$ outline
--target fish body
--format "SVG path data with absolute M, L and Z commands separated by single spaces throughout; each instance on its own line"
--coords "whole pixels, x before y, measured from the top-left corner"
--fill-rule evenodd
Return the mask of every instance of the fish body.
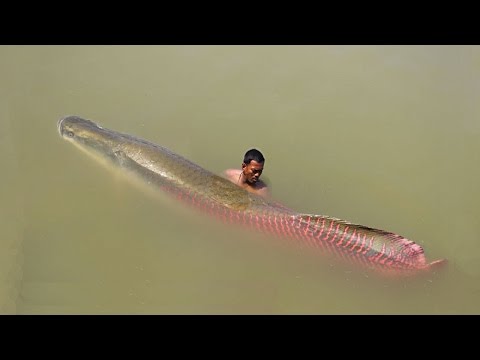
M 217 175 L 164 147 L 134 136 L 103 128 L 92 121 L 76 116 L 67 116 L 58 121 L 58 130 L 62 137 L 101 161 L 105 161 L 140 178 L 145 182 L 163 190 L 176 198 L 226 222 L 247 226 L 266 233 L 291 240 L 305 247 L 310 247 L 333 256 L 342 261 L 389 275 L 411 275 L 438 267 L 446 263 L 444 259 L 428 263 L 422 247 L 414 242 L 394 233 L 357 224 L 324 215 L 306 214 L 299 213 L 276 202 L 247 191 L 226 179 Z

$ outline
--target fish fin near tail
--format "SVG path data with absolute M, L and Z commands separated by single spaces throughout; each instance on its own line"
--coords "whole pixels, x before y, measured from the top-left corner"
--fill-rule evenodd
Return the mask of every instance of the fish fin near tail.
M 418 266 L 427 266 L 425 257 L 424 250 L 420 245 L 400 235 L 387 231 L 349 222 L 348 221 L 328 216 L 311 214 L 299 214 L 299 215 L 294 216 L 301 219 L 301 221 L 309 224 L 309 226 L 316 227 L 322 220 L 333 221 L 347 226 L 356 229 L 357 233 L 363 233 L 369 235 L 373 235 L 378 241 L 387 242 L 393 245 L 398 253 L 402 253 L 418 264 Z

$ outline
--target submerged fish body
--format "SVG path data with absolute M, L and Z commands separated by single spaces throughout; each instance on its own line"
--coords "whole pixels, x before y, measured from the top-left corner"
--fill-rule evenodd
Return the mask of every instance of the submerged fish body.
M 61 136 L 99 160 L 108 162 L 139 177 L 144 181 L 173 195 L 177 198 L 227 222 L 249 226 L 267 233 L 292 240 L 304 246 L 320 250 L 341 260 L 368 269 L 372 269 L 382 274 L 393 275 L 411 275 L 429 270 L 446 263 L 446 259 L 428 263 L 421 246 L 397 234 L 352 223 L 343 220 L 321 215 L 301 214 L 278 203 L 249 192 L 164 147 L 136 137 L 104 128 L 89 120 L 74 116 L 68 116 L 59 120 L 58 129 Z

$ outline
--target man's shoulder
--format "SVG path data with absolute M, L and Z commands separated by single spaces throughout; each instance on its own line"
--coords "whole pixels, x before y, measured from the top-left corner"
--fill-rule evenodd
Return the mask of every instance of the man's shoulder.
M 241 172 L 241 170 L 237 169 L 228 169 L 224 171 L 224 173 L 227 177 L 238 176 Z

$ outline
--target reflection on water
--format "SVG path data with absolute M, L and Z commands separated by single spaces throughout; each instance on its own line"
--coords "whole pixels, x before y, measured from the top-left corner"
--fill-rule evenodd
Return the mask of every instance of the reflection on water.
M 480 313 L 478 218 L 479 149 L 480 111 L 476 96 L 480 89 L 480 51 L 479 47 L 329 46 L 295 47 L 227 46 L 23 47 L 1 46 L 0 51 L 0 165 L 9 171 L 2 172 L 0 312 L 5 313 L 256 313 L 395 313 Z M 399 233 L 423 245 L 429 259 L 448 257 L 450 264 L 444 273 L 416 280 L 387 281 L 339 268 L 308 253 L 271 245 L 251 232 L 225 227 L 162 196 L 155 196 L 133 185 L 122 176 L 107 170 L 59 138 L 55 121 L 69 113 L 92 119 L 105 126 L 157 142 L 215 172 L 240 165 L 245 149 L 259 147 L 266 157 L 264 177 L 270 181 L 273 198 L 301 212 L 325 214 Z

